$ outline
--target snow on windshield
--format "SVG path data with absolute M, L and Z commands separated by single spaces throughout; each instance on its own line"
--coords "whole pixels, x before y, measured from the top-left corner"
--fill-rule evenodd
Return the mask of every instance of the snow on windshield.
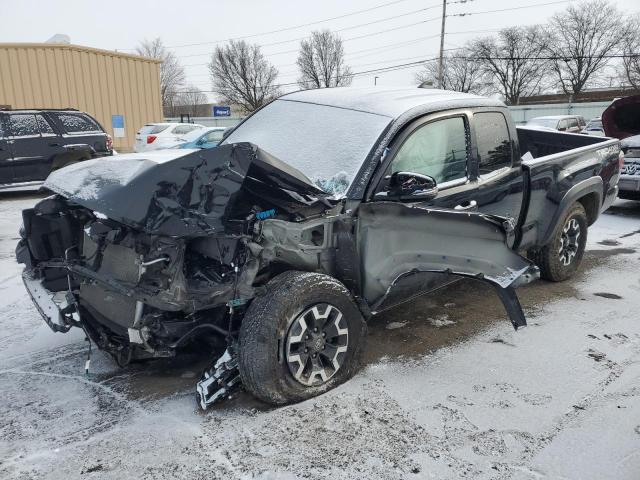
M 334 107 L 294 101 L 277 100 L 256 113 L 231 133 L 224 143 L 250 142 L 299 170 L 324 190 L 336 196 L 344 194 L 367 155 L 391 119 L 386 116 Z

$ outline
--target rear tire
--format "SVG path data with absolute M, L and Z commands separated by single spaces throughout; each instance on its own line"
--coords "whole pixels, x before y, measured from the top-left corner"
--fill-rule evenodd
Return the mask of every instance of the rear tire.
M 540 269 L 541 279 L 557 282 L 567 280 L 575 274 L 581 262 L 585 249 L 587 238 L 588 221 L 586 212 L 582 204 L 577 201 L 569 210 L 558 225 L 549 244 L 531 253 L 530 257 Z
M 239 370 L 244 387 L 257 398 L 271 404 L 279 405 L 301 401 L 318 395 L 346 381 L 356 372 L 359 365 L 366 337 L 366 323 L 346 287 L 334 278 L 323 274 L 294 271 L 288 271 L 277 276 L 268 283 L 266 293 L 254 299 L 248 309 L 241 325 L 239 337 Z

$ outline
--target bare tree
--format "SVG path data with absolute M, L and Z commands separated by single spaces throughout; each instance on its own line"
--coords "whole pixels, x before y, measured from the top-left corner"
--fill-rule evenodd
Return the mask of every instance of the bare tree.
M 301 42 L 299 55 L 296 62 L 299 68 L 301 75 L 297 83 L 303 88 L 320 88 L 350 85 L 353 79 L 351 69 L 345 64 L 343 44 L 341 38 L 329 30 L 313 31 L 310 39 Z
M 142 56 L 158 59 L 162 61 L 160 72 L 160 82 L 162 103 L 163 107 L 170 107 L 174 104 L 178 90 L 184 84 L 185 78 L 184 68 L 181 65 L 175 54 L 167 49 L 159 37 L 152 40 L 143 40 L 136 48 L 136 53 Z
M 621 80 L 636 89 L 640 89 L 640 31 L 636 29 L 629 29 L 628 35 L 625 38 L 623 49 L 624 57 L 623 56 L 624 78 Z M 630 24 L 637 25 L 640 20 L 640 15 L 632 17 Z
M 488 88 L 502 94 L 507 104 L 518 104 L 521 97 L 540 93 L 545 85 L 548 62 L 542 58 L 544 44 L 540 40 L 544 34 L 541 28 L 536 26 L 529 27 L 511 27 L 501 30 L 497 37 L 489 37 L 477 39 L 471 43 L 470 49 L 473 58 L 482 65 L 482 69 L 492 80 Z
M 628 29 L 623 21 L 622 14 L 615 6 L 604 0 L 597 0 L 568 6 L 566 10 L 551 17 L 548 29 L 549 34 L 545 44 L 545 50 L 553 59 L 551 63 L 560 87 L 566 94 L 577 95 L 590 83 L 596 83 L 596 75 L 606 67 L 609 62 L 609 55 L 620 49 L 628 33 Z
M 225 102 L 239 105 L 248 112 L 252 112 L 269 102 L 280 94 L 276 80 L 278 73 L 277 69 L 266 60 L 262 54 L 259 45 L 251 45 L 244 41 L 232 41 L 223 47 L 216 47 L 209 65 L 213 88 Z
M 486 89 L 486 75 L 482 63 L 474 59 L 471 51 L 467 47 L 447 54 L 443 58 L 443 89 L 462 92 L 483 93 Z M 421 84 L 437 84 L 438 76 L 438 61 L 430 61 L 425 66 L 424 70 L 417 73 L 415 77 L 417 82 Z
M 187 85 L 182 91 L 178 92 L 175 104 L 179 108 L 175 109 L 180 113 L 189 113 L 192 117 L 205 116 L 209 113 L 209 109 L 207 96 L 198 88 L 192 85 Z

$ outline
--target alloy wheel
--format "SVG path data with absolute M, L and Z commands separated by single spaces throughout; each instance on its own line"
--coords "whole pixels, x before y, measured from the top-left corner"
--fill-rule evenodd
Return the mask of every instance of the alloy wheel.
M 286 361 L 291 373 L 296 380 L 306 386 L 318 386 L 325 383 L 336 374 L 343 364 L 348 348 L 348 338 L 349 334 L 347 322 L 340 310 L 334 306 L 327 303 L 319 303 L 309 308 L 299 315 L 291 324 L 286 340 Z
M 559 258 L 563 265 L 567 266 L 571 264 L 577 253 L 579 248 L 580 226 L 579 222 L 574 218 L 568 219 L 563 228 L 560 239 L 560 245 L 558 251 Z

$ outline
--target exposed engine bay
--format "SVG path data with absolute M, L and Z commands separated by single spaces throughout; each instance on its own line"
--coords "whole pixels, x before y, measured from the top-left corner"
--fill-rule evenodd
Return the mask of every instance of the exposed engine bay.
M 334 207 L 320 190 L 286 172 L 287 167 L 248 143 L 208 151 L 205 159 L 200 155 L 186 156 L 184 168 L 172 162 L 171 171 L 188 171 L 188 177 L 179 182 L 158 181 L 153 194 L 131 185 L 126 195 L 106 177 L 100 189 L 87 195 L 83 191 L 86 166 L 77 180 L 68 171 L 66 181 L 59 184 L 53 175 L 47 183 L 48 188 L 59 193 L 43 200 L 32 209 L 24 211 L 23 240 L 18 248 L 18 259 L 27 265 L 26 280 L 56 294 L 54 300 L 63 315 L 49 314 L 49 324 L 54 330 L 63 331 L 78 325 L 81 317 L 92 339 L 103 349 L 114 355 L 121 365 L 133 359 L 174 355 L 176 349 L 191 337 L 207 330 L 223 335 L 229 334 L 228 307 L 237 309 L 254 296 L 261 283 L 267 265 L 278 260 L 279 253 L 274 248 L 279 241 L 286 243 L 287 236 L 277 223 L 273 231 L 261 232 L 260 220 L 302 221 L 326 215 Z M 294 232 L 303 241 L 316 248 L 325 241 L 321 220 L 319 229 L 314 225 Z M 144 172 L 169 178 L 155 169 L 135 164 L 137 175 L 133 182 L 147 186 L 154 180 L 145 177 Z M 268 171 L 276 163 L 279 172 Z M 298 260 L 311 261 L 302 254 Z M 120 169 L 132 168 L 121 164 Z

